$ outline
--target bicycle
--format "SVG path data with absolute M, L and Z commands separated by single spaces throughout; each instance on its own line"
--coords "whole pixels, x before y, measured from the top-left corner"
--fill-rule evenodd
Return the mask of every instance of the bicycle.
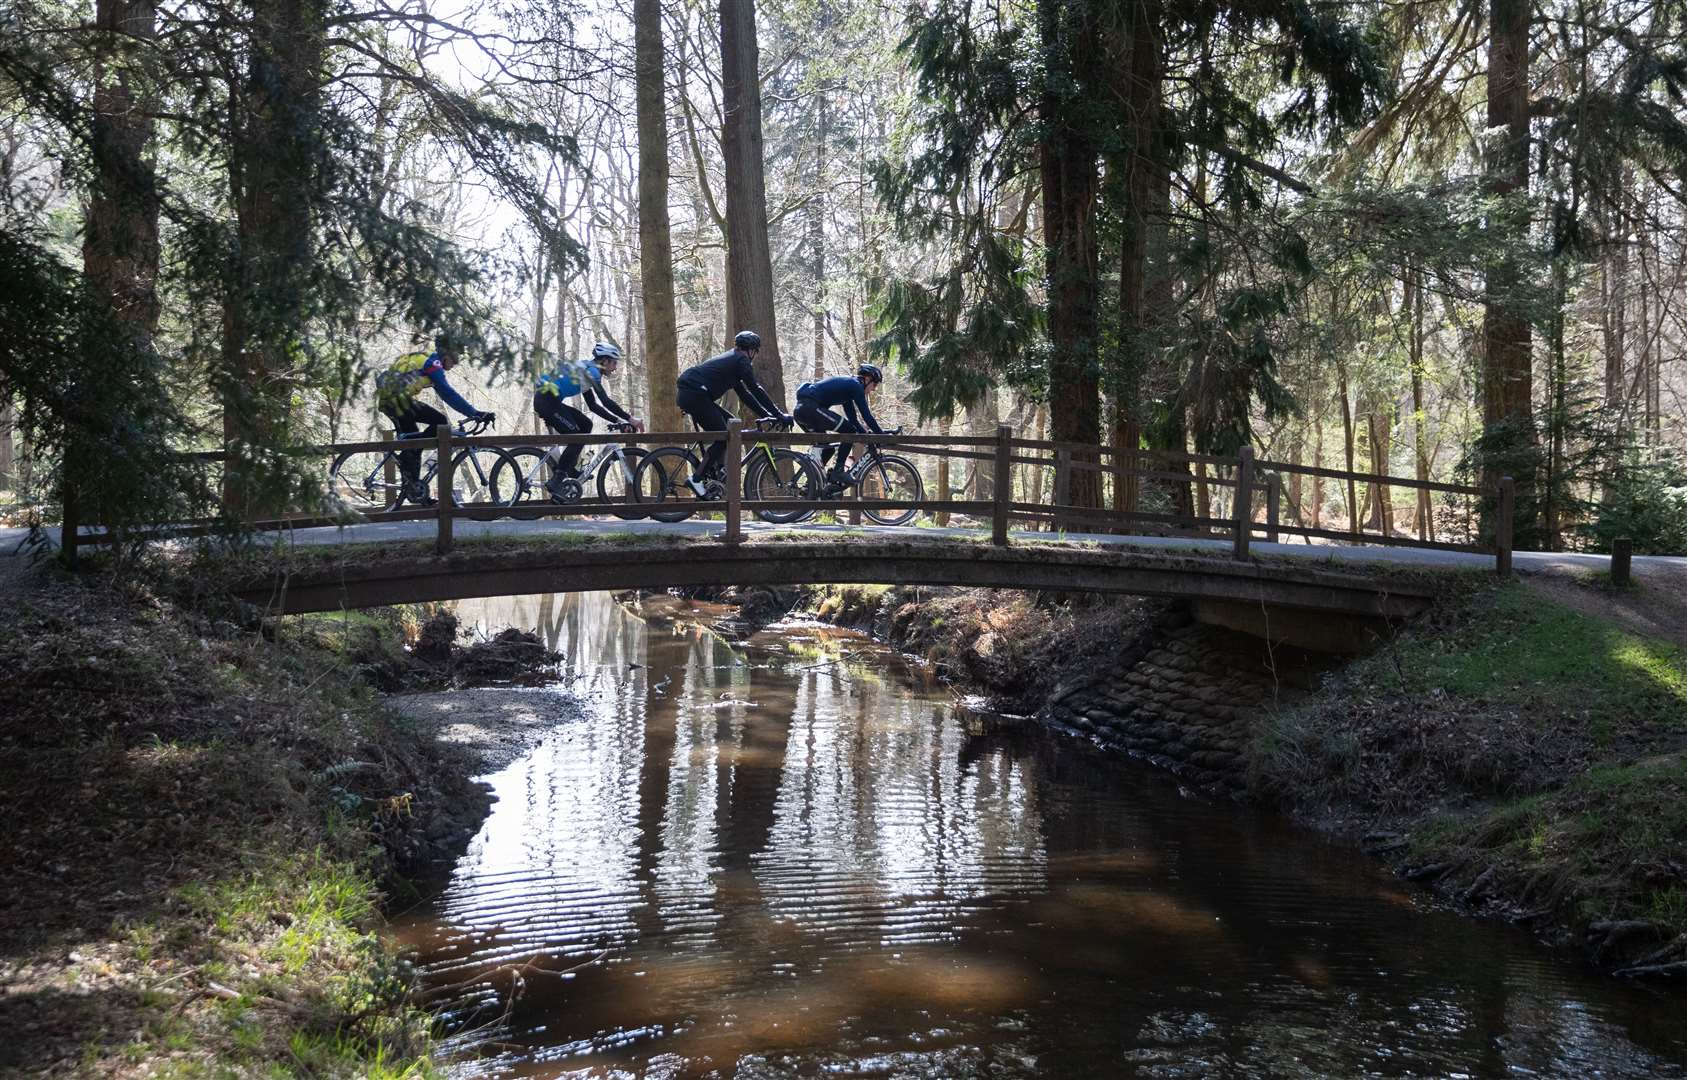
M 596 473 L 595 484 L 599 499 L 609 503 L 629 504 L 635 501 L 635 478 L 638 465 L 648 454 L 644 449 L 611 442 L 596 448 L 576 469 L 574 476 L 560 476 L 556 467 L 562 448 L 518 447 L 507 451 L 508 465 L 501 463 L 490 474 L 494 501 L 509 499 L 511 505 L 536 497 L 547 497 L 556 504 L 574 503 L 584 497 L 586 478 Z M 623 519 L 635 519 L 644 516 L 642 511 L 611 507 L 610 512 Z M 630 432 L 635 429 L 629 424 L 610 424 L 610 431 Z
M 668 446 L 651 451 L 638 466 L 635 484 L 635 498 L 643 504 L 678 503 L 673 509 L 647 511 L 654 520 L 671 523 L 684 520 L 696 512 L 683 503 L 724 500 L 724 472 L 717 470 L 703 480 L 704 492 L 700 497 L 687 482 L 701 470 L 701 443 L 692 447 Z M 819 497 L 820 476 L 810 456 L 785 448 L 776 449 L 760 440 L 744 450 L 742 494 L 745 501 L 811 501 Z M 806 511 L 761 510 L 756 513 L 764 522 L 785 523 L 799 520 Z M 763 416 L 753 424 L 758 431 L 783 424 L 782 420 Z
M 406 479 L 398 450 L 343 452 L 334 459 L 329 470 L 329 495 L 359 512 L 400 509 L 407 501 L 417 508 L 434 505 L 430 492 L 438 470 L 437 451 L 427 446 L 437 437 L 432 430 L 397 436 L 400 441 L 418 441 L 417 454 L 421 456 L 415 479 Z M 463 446 L 452 455 L 453 481 L 451 496 L 453 505 L 460 506 L 470 502 L 489 502 L 505 506 L 512 504 L 492 498 L 491 475 L 508 461 L 508 453 L 499 447 Z M 489 430 L 494 419 L 489 413 L 484 419 L 465 420 L 452 429 L 455 437 L 471 437 Z
M 918 470 L 911 461 L 898 455 L 884 454 L 879 444 L 866 444 L 854 463 L 844 474 L 844 489 L 854 489 L 854 498 L 865 500 L 916 502 L 923 501 L 923 482 Z M 912 509 L 863 509 L 863 513 L 875 523 L 885 525 L 904 525 L 915 517 L 919 511 Z M 818 471 L 822 454 L 828 446 L 815 446 L 807 455 Z M 840 452 L 843 443 L 828 444 L 834 452 Z M 797 521 L 812 516 L 813 511 L 804 511 Z M 830 498 L 832 485 L 828 482 L 824 496 Z M 885 432 L 892 435 L 901 434 L 901 427 Z

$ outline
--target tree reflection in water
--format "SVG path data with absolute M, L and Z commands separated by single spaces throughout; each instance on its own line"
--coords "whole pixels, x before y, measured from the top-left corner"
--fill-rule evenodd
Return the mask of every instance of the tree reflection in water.
M 591 706 L 491 780 L 500 801 L 433 906 L 402 929 L 461 1025 L 462 1068 L 470 1075 L 783 1075 L 1106 1076 L 1687 1075 L 1681 1000 L 1587 979 L 1514 933 L 1433 909 L 1358 857 L 1237 808 L 1188 797 L 1162 775 L 1033 730 L 1012 736 L 973 736 L 948 691 L 862 639 L 799 626 L 760 635 L 738 650 L 706 629 L 710 610 L 671 601 L 632 615 L 601 595 L 562 595 L 461 603 L 464 623 L 535 628 L 568 660 L 561 686 L 533 694 L 576 693 Z

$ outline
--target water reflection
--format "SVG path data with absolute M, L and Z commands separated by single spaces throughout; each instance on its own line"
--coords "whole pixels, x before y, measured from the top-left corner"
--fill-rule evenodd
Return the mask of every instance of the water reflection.
M 1685 1076 L 1681 1000 L 1585 979 L 1514 934 L 1431 909 L 1346 851 L 1182 794 L 1160 776 L 1039 735 L 979 736 L 945 691 L 870 643 L 798 627 L 759 636 L 737 650 L 707 630 L 709 610 L 677 603 L 636 618 L 598 596 L 561 596 L 464 603 L 464 621 L 535 627 L 568 658 L 563 690 L 588 696 L 592 707 L 491 780 L 500 801 L 433 908 L 404 929 L 461 1026 L 459 1072 L 487 1076 L 1323 1076 Z

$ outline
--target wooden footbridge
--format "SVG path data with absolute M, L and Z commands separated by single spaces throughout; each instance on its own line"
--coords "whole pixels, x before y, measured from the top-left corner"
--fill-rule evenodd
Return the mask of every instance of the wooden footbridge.
M 346 549 L 333 564 L 303 559 L 293 571 L 239 587 L 240 596 L 278 614 L 520 593 L 685 586 L 844 583 L 947 585 L 1073 590 L 1184 597 L 1212 606 L 1394 620 L 1412 615 L 1429 601 L 1431 588 L 1393 574 L 1334 569 L 1313 558 L 1280 558 L 1284 539 L 1303 540 L 1305 555 L 1336 550 L 1331 542 L 1452 553 L 1464 567 L 1482 557 L 1501 574 L 1510 573 L 1511 483 L 1503 479 L 1493 490 L 1256 459 L 1247 448 L 1234 457 L 1015 438 L 1005 425 L 994 437 L 861 435 L 851 441 L 880 444 L 901 454 L 960 462 L 972 475 L 970 498 L 852 499 L 753 501 L 740 489 L 746 434 L 737 422 L 723 433 L 490 437 L 460 438 L 443 428 L 426 444 L 440 460 L 437 507 L 376 511 L 349 519 L 298 514 L 255 523 L 256 528 L 329 532 L 343 545 L 365 540 L 385 547 L 380 558 L 358 559 Z M 726 440 L 724 499 L 686 503 L 699 517 L 682 527 L 635 520 L 589 542 L 561 521 L 542 531 L 549 536 L 576 534 L 575 542 L 459 545 L 458 523 L 615 516 L 637 519 L 650 504 L 588 500 L 567 505 L 454 503 L 450 458 L 464 446 L 690 445 Z M 1325 482 L 1342 485 L 1350 508 L 1360 487 L 1374 500 L 1390 500 L 1393 489 L 1411 489 L 1418 499 L 1420 536 L 1364 528 L 1353 512 L 1345 530 L 1308 522 L 1303 491 Z M 925 528 L 846 527 L 835 535 L 746 524 L 746 515 L 797 510 L 858 523 L 864 510 L 913 510 L 942 524 Z M 309 448 L 322 455 L 418 448 L 415 441 L 380 440 Z M 397 558 L 390 550 L 395 522 L 409 538 L 426 528 L 433 551 Z M 753 443 L 811 445 L 821 440 L 802 433 L 751 433 Z M 159 535 L 182 536 L 215 531 L 215 521 L 177 523 Z M 101 541 L 101 532 L 66 526 L 66 546 Z M 1481 540 L 1476 523 L 1485 513 L 1496 525 L 1491 539 Z M 1260 544 L 1270 544 L 1278 555 L 1255 557 Z M 1299 488 L 1304 498 L 1285 500 L 1285 491 Z M 1078 531 L 1092 540 L 1062 541 Z

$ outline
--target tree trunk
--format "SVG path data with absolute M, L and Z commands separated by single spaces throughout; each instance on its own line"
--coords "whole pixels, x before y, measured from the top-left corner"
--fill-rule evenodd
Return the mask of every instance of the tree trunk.
M 775 322 L 774 289 L 767 224 L 757 35 L 753 0 L 720 0 L 723 123 L 722 146 L 725 169 L 728 280 L 727 337 L 747 328 L 759 333 L 763 344 L 755 363 L 756 374 L 777 404 L 785 404 L 782 362 Z
M 1486 480 L 1494 483 L 1502 472 L 1514 475 L 1517 491 L 1515 534 L 1525 537 L 1534 531 L 1534 500 L 1530 464 L 1536 444 L 1532 408 L 1531 327 L 1516 293 L 1522 284 L 1520 269 L 1508 260 L 1489 273 L 1485 287 L 1483 331 L 1485 347 L 1483 414 L 1489 449 Z M 1497 210 L 1490 225 L 1518 243 L 1526 242 L 1528 227 L 1527 198 L 1529 151 L 1529 47 L 1530 0 L 1490 0 L 1490 38 L 1487 75 L 1487 126 L 1504 131 L 1490 151 L 1486 165 L 1488 188 L 1495 196 L 1515 196 L 1520 204 Z
M 825 378 L 825 344 L 828 314 L 826 291 L 826 248 L 825 229 L 826 203 L 826 161 L 829 115 L 827 94 L 816 95 L 817 125 L 814 148 L 814 174 L 812 178 L 812 195 L 807 217 L 807 243 L 810 251 L 813 280 L 813 379 L 818 380 Z
M 1045 0 L 1039 7 L 1049 87 L 1040 103 L 1044 128 L 1040 156 L 1048 289 L 1048 330 L 1050 342 L 1049 403 L 1053 440 L 1090 444 L 1101 442 L 1097 345 L 1098 249 L 1095 215 L 1099 175 L 1097 149 L 1088 131 L 1074 120 L 1068 99 L 1053 88 L 1063 79 L 1090 86 L 1097 25 L 1091 3 L 1066 4 Z M 1071 506 L 1099 507 L 1099 474 L 1092 469 L 1074 470 L 1069 489 Z M 1079 453 L 1074 460 L 1094 462 L 1094 455 Z
M 682 424 L 673 389 L 678 377 L 678 340 L 668 199 L 670 174 L 665 106 L 665 64 L 660 0 L 634 0 L 635 73 L 639 158 L 638 201 L 641 292 L 651 430 L 679 431 Z
M 1349 521 L 1349 532 L 1355 536 L 1359 535 L 1361 528 L 1361 512 L 1358 502 L 1356 482 L 1353 477 L 1355 462 L 1355 436 L 1353 410 L 1349 395 L 1347 365 L 1338 352 L 1337 362 L 1338 388 L 1341 398 L 1341 407 L 1344 437 L 1344 454 L 1345 468 L 1349 475 L 1347 479 L 1347 514 Z
M 1165 171 L 1159 147 L 1160 103 L 1164 66 L 1157 0 L 1127 6 L 1118 27 L 1114 61 L 1119 81 L 1118 96 L 1122 103 L 1123 152 L 1115 158 L 1115 167 L 1124 173 L 1122 188 L 1126 200 L 1120 262 L 1119 331 L 1122 347 L 1115 393 L 1114 442 L 1121 443 L 1128 425 L 1141 426 L 1146 419 L 1142 390 L 1143 376 L 1151 361 L 1151 333 L 1162 311 L 1150 299 L 1150 255 L 1158 255 L 1155 280 L 1167 278 L 1162 237 L 1155 236 L 1163 227 L 1159 188 Z M 1115 504 L 1119 509 L 1120 493 L 1116 493 Z
M 232 447 L 276 444 L 290 404 L 291 364 L 308 320 L 310 280 L 315 257 L 313 210 L 321 154 L 326 152 L 317 120 L 324 38 L 321 0 L 278 0 L 255 8 L 246 81 L 235 103 L 230 166 L 238 242 L 225 293 L 222 387 L 225 442 Z M 225 497 L 235 513 L 257 513 L 256 491 L 242 486 L 237 465 L 225 482 Z M 250 451 L 236 454 L 235 462 L 250 460 Z
M 150 344 L 160 314 L 156 286 L 159 259 L 158 202 L 154 173 L 147 155 L 153 127 L 137 97 L 133 46 L 156 39 L 156 0 L 98 0 L 95 19 L 102 48 L 95 62 L 92 128 L 95 170 L 90 187 L 83 246 L 84 274 L 94 293 L 105 301 L 142 347 Z
M 134 46 L 156 39 L 156 6 L 153 0 L 98 0 L 95 15 L 101 49 L 95 60 L 92 125 L 94 166 L 83 243 L 84 275 L 93 293 L 106 303 L 136 348 L 149 348 L 159 316 L 156 282 L 159 262 L 158 201 L 154 174 L 148 155 L 153 125 L 145 116 L 135 57 L 141 53 Z M 61 496 L 67 530 L 102 517 L 99 507 L 79 498 L 76 485 L 91 467 L 89 447 L 74 439 L 64 447 Z M 4 435 L 6 461 L 0 475 L 10 472 L 11 425 L 8 421 Z
M 1430 474 L 1425 426 L 1426 417 L 1423 384 L 1424 367 L 1423 356 L 1424 337 L 1422 276 L 1420 271 L 1408 277 L 1408 303 L 1410 314 L 1409 343 L 1415 470 L 1416 480 L 1427 482 Z M 1434 533 L 1431 492 L 1421 488 L 1416 491 L 1416 531 L 1420 540 L 1432 540 Z

